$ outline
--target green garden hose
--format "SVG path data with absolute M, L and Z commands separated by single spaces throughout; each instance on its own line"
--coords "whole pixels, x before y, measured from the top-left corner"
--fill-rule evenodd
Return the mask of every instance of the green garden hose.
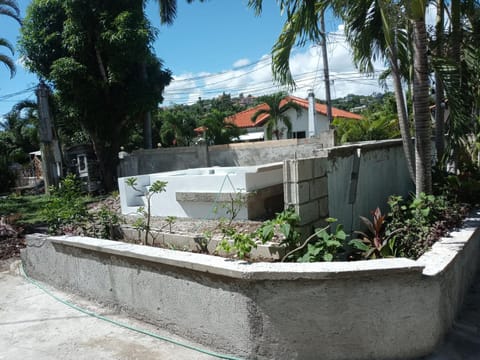
M 51 297 L 59 302 L 87 315 L 104 321 L 127 329 L 142 334 L 161 340 L 198 352 L 222 359 L 235 360 L 240 360 L 242 359 L 233 356 L 216 353 L 211 351 L 190 345 L 183 343 L 179 341 L 150 332 L 146 330 L 139 329 L 123 323 L 116 321 L 95 313 L 82 308 L 78 306 L 60 298 L 52 293 L 40 284 L 28 276 L 25 272 L 22 261 L 21 267 L 21 271 L 25 279 L 43 291 Z

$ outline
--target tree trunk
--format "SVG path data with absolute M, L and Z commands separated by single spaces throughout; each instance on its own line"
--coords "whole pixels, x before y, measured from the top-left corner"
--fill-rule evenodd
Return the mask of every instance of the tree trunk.
M 431 194 L 432 188 L 431 159 L 432 159 L 431 144 L 431 124 L 429 108 L 429 88 L 427 48 L 427 37 L 424 13 L 421 17 L 417 17 L 413 21 L 414 53 L 414 72 L 413 95 L 413 102 L 415 117 L 415 144 L 416 166 L 416 196 L 418 197 L 422 192 Z
M 107 193 L 117 189 L 117 169 L 118 161 L 119 141 L 117 140 L 119 137 L 118 131 L 111 131 L 113 132 L 110 143 L 105 143 L 105 141 L 99 139 L 96 135 L 92 135 L 92 140 L 94 149 L 98 162 L 104 188 Z
M 393 51 L 390 59 L 396 104 L 397 108 L 397 113 L 405 157 L 408 170 L 412 181 L 415 183 L 414 158 L 413 160 L 414 153 L 411 133 L 410 130 L 410 122 L 408 117 L 407 106 L 401 81 L 400 69 L 398 67 L 398 59 Z
M 437 162 L 441 164 L 445 149 L 444 132 L 445 134 L 444 117 L 445 112 L 444 107 L 444 89 L 441 77 L 437 70 L 435 72 L 435 144 L 437 155 Z M 436 33 L 436 57 L 439 58 L 443 56 L 444 38 L 443 34 L 444 30 L 444 5 L 443 0 L 439 0 L 437 6 Z

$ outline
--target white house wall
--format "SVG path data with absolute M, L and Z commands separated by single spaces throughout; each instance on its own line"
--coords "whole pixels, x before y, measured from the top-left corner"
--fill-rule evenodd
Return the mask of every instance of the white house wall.
M 285 112 L 285 115 L 288 116 L 292 124 L 292 132 L 298 132 L 305 131 L 307 137 L 308 135 L 308 110 L 303 108 L 298 111 L 294 109 L 290 109 Z M 315 114 L 315 125 L 317 134 L 320 132 L 324 132 L 329 130 L 329 124 L 326 116 L 317 112 Z M 279 124 L 279 129 L 285 128 L 281 137 L 281 139 L 286 139 L 288 134 L 287 133 L 286 126 L 281 121 Z

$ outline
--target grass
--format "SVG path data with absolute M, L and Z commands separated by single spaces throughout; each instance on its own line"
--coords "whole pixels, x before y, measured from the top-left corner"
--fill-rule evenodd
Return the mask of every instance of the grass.
M 2 199 L 0 203 L 0 216 L 20 215 L 20 217 L 17 221 L 17 223 L 22 224 L 35 225 L 33 224 L 45 223 L 46 219 L 42 215 L 42 211 L 47 205 L 48 201 L 48 197 L 44 195 L 35 195 L 21 196 L 11 195 Z

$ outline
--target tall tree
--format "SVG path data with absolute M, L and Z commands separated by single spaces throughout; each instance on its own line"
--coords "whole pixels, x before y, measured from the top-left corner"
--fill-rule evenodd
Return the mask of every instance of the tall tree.
M 394 67 L 399 65 L 399 53 L 393 55 L 392 50 L 399 49 L 402 32 L 389 30 L 392 24 L 403 18 L 410 20 L 413 29 L 414 43 L 413 65 L 414 69 L 414 84 L 413 88 L 416 137 L 415 148 L 415 173 L 416 193 L 425 192 L 431 192 L 431 174 L 430 123 L 428 97 L 429 82 L 425 18 L 426 0 L 399 1 L 367 0 L 363 1 L 351 0 L 334 0 L 330 1 L 316 0 L 299 1 L 295 0 L 280 0 L 279 4 L 282 11 L 286 12 L 287 18 L 282 32 L 272 50 L 273 63 L 272 68 L 276 79 L 283 83 L 294 84 L 293 78 L 289 66 L 289 59 L 292 48 L 296 43 L 304 44 L 308 41 L 318 41 L 320 37 L 319 23 L 320 15 L 325 7 L 331 5 L 339 17 L 343 18 L 345 13 L 356 7 L 359 3 L 363 3 L 366 10 L 378 9 L 381 17 L 377 21 L 377 28 L 373 27 L 359 28 L 358 34 L 364 35 L 365 41 L 354 43 L 354 52 L 358 52 L 362 56 L 373 56 L 377 52 L 385 56 L 394 57 L 389 61 Z M 262 0 L 250 0 L 249 5 L 255 8 L 258 14 L 262 8 Z M 401 13 L 392 19 L 387 16 L 385 12 L 396 6 Z M 404 147 L 408 146 L 407 126 L 403 126 L 402 134 L 404 138 Z M 370 17 L 370 13 L 363 12 L 355 15 L 358 21 L 364 21 L 366 15 Z M 379 30 L 385 35 L 383 39 L 369 32 Z M 372 45 L 378 47 L 373 52 L 368 50 Z M 352 18 L 346 18 L 352 26 Z M 407 160 L 411 151 L 406 151 Z M 399 86 L 395 86 L 395 91 L 399 92 Z M 400 112 L 405 106 L 398 106 Z M 347 34 L 349 24 L 346 22 Z
M 156 107 L 163 99 L 162 95 L 164 88 L 171 80 L 170 72 L 162 69 L 162 62 L 155 57 L 151 50 L 151 44 L 154 38 L 154 31 L 143 13 L 143 2 L 139 0 L 134 1 L 122 0 L 111 2 L 96 0 L 63 1 L 59 0 L 34 0 L 29 7 L 22 31 L 21 42 L 21 51 L 25 55 L 27 67 L 52 84 L 60 103 L 59 107 L 71 118 L 77 119 L 78 123 L 90 136 L 99 162 L 106 189 L 110 190 L 116 187 L 115 180 L 117 157 L 120 146 L 126 139 L 129 131 L 135 124 L 142 123 L 144 111 Z M 142 77 L 143 63 L 147 75 Z
M 261 99 L 268 107 L 260 109 L 253 114 L 251 120 L 255 123 L 259 117 L 264 115 L 268 116 L 265 127 L 266 127 L 266 138 L 271 141 L 272 137 L 272 134 L 275 134 L 276 140 L 280 139 L 281 133 L 280 125 L 285 125 L 289 133 L 291 132 L 292 126 L 290 118 L 284 113 L 290 109 L 294 109 L 298 111 L 300 109 L 299 105 L 291 101 L 285 100 L 286 98 L 284 93 L 281 92 L 265 96 Z
M 397 112 L 399 124 L 407 166 L 412 180 L 415 182 L 414 157 L 413 144 L 411 139 L 410 122 L 403 87 L 403 79 L 407 79 L 411 62 L 408 43 L 407 24 L 400 5 L 386 1 L 359 0 L 360 1 L 340 1 L 333 6 L 337 14 L 341 14 L 344 21 L 347 40 L 352 48 L 354 61 L 362 72 L 373 72 L 373 61 L 380 59 L 386 60 L 390 67 L 389 73 L 393 81 Z
M 0 123 L 0 129 L 2 134 L 3 150 L 3 155 L 7 157 L 8 162 L 12 162 L 25 163 L 29 161 L 29 152 L 35 151 L 39 148 L 38 135 L 38 123 L 37 104 L 29 100 L 23 100 L 15 105 L 4 117 L 4 121 Z
M 177 0 L 156 0 L 159 6 L 159 11 L 161 23 L 171 25 L 173 22 L 176 16 L 177 12 Z M 186 3 L 191 3 L 195 1 L 193 0 L 185 0 L 188 2 Z M 197 0 L 200 2 L 204 2 L 206 0 Z
M 432 189 L 432 175 L 431 171 L 432 161 L 431 138 L 432 134 L 429 106 L 429 67 L 427 53 L 427 35 L 425 17 L 427 0 L 412 0 L 407 11 L 409 18 L 413 26 L 414 53 L 413 64 L 414 73 L 413 84 L 413 102 L 415 121 L 415 135 L 416 193 L 417 197 L 422 193 L 431 193 Z
M 14 0 L 0 0 L 0 15 L 4 15 L 9 17 L 15 20 L 21 25 L 20 14 L 20 10 L 16 1 Z M 9 69 L 10 73 L 10 77 L 13 77 L 15 73 L 15 64 L 13 60 L 10 56 L 0 53 L 0 63 L 2 63 Z M 0 46 L 5 47 L 10 51 L 13 56 L 14 53 L 14 48 L 10 42 L 4 38 L 0 37 Z
M 199 122 L 200 125 L 203 126 L 205 133 L 205 137 L 208 144 L 215 145 L 227 144 L 232 142 L 232 140 L 239 137 L 241 133 L 241 129 L 234 124 L 226 122 L 225 123 L 226 113 L 217 109 L 213 109 L 203 117 Z
M 158 116 L 162 123 L 160 130 L 160 136 L 162 143 L 166 146 L 189 146 L 195 136 L 194 129 L 196 125 L 195 120 L 191 113 L 187 112 L 183 107 L 176 107 L 172 109 L 167 109 L 159 111 Z

